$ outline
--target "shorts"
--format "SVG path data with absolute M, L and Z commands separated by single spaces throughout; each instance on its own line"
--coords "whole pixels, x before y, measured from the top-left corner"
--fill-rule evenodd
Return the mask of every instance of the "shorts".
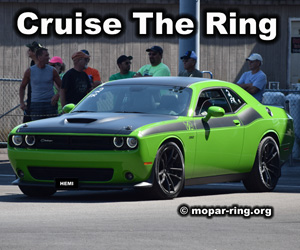
M 51 102 L 31 102 L 30 109 L 30 114 L 31 118 L 33 121 L 36 120 L 48 118 L 57 116 L 58 112 L 57 105 L 53 106 L 52 107 Z

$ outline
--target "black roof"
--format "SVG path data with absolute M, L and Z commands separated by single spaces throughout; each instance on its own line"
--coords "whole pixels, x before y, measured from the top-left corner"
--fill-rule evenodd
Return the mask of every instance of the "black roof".
M 138 84 L 139 85 L 162 85 L 171 86 L 188 87 L 193 84 L 196 83 L 211 80 L 211 79 L 204 78 L 190 77 L 139 77 L 137 78 L 131 78 L 119 80 L 117 80 L 105 83 L 105 86 L 116 85 L 121 85 L 125 84 L 132 85 Z

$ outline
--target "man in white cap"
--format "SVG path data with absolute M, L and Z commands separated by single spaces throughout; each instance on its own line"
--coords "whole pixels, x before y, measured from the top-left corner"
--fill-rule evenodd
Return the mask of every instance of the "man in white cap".
M 253 53 L 246 59 L 248 62 L 250 71 L 244 73 L 238 81 L 237 84 L 255 97 L 258 101 L 262 102 L 262 95 L 267 83 L 267 78 L 265 74 L 260 68 L 263 63 L 263 60 L 260 54 L 254 53 Z
M 191 77 L 203 77 L 203 73 L 195 68 L 197 61 L 197 56 L 195 52 L 193 51 L 188 51 L 180 58 L 183 62 L 184 68 L 185 70 L 179 72 L 178 76 Z

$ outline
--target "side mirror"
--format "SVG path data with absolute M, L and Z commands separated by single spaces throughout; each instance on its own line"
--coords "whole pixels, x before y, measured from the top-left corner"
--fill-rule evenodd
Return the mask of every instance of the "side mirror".
M 63 113 L 69 113 L 74 109 L 75 105 L 71 103 L 72 104 L 68 104 L 63 107 Z
M 207 111 L 207 115 L 203 118 L 203 121 L 208 122 L 208 120 L 212 117 L 220 117 L 224 116 L 225 112 L 223 108 L 216 106 L 213 106 L 209 107 Z

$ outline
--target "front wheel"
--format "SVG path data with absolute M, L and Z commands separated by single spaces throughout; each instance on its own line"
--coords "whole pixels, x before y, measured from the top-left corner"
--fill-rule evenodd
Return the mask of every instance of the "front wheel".
M 244 185 L 248 191 L 257 192 L 263 192 L 272 191 L 276 187 L 278 180 L 281 175 L 280 158 L 279 149 L 277 143 L 272 137 L 268 136 L 263 138 L 259 145 L 256 156 L 254 164 L 252 170 L 247 178 L 243 180 Z
M 185 173 L 184 170 L 184 158 L 182 153 L 180 149 L 175 142 L 167 142 L 160 147 L 157 153 L 156 158 L 154 164 L 154 181 L 153 186 L 151 191 L 157 198 L 166 199 L 171 199 L 177 197 L 182 190 L 184 186 Z
M 19 189 L 26 195 L 32 197 L 47 197 L 53 195 L 56 191 L 56 189 L 49 187 L 43 187 L 25 186 L 19 186 Z

